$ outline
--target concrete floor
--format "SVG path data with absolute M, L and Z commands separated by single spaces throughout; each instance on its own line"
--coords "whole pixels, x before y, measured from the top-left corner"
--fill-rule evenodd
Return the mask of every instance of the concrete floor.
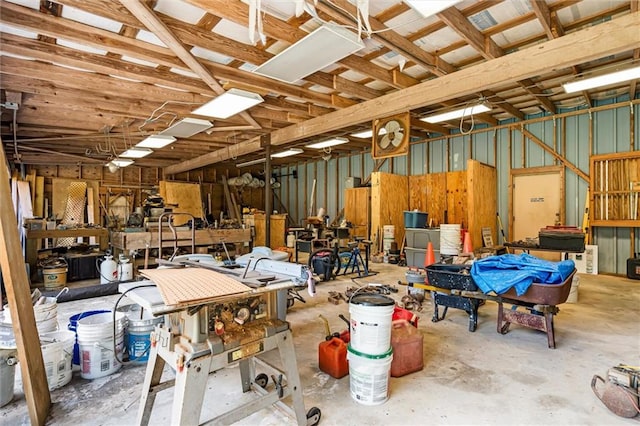
M 333 305 L 327 301 L 328 291 L 343 291 L 354 283 L 348 278 L 319 284 L 317 297 L 304 304 L 297 301 L 288 314 L 293 334 L 306 408 L 317 407 L 322 410 L 321 425 L 512 424 L 602 425 L 607 424 L 638 425 L 640 417 L 630 420 L 615 416 L 596 398 L 590 388 L 591 376 L 605 374 L 608 368 L 621 363 L 640 366 L 640 282 L 611 276 L 580 275 L 579 303 L 562 305 L 555 321 L 557 349 L 548 349 L 545 333 L 512 325 L 511 331 L 503 336 L 496 332 L 497 305 L 491 301 L 480 307 L 478 327 L 474 333 L 468 332 L 468 316 L 462 311 L 450 308 L 445 321 L 431 323 L 432 307 L 426 300 L 417 326 L 424 335 L 424 370 L 398 378 L 390 378 L 390 400 L 379 406 L 363 406 L 350 398 L 349 377 L 335 379 L 317 369 L 317 348 L 324 336 L 324 325 L 318 318 L 319 313 L 328 318 L 334 331 L 344 330 L 345 325 L 337 314 L 349 315 L 347 303 Z M 47 425 L 127 425 L 134 424 L 146 366 L 126 364 L 119 372 L 104 378 L 85 380 L 76 371 L 69 384 L 51 393 L 53 404 Z M 238 368 L 231 367 L 210 375 L 202 416 L 203 421 L 234 407 L 237 403 L 250 400 L 251 394 L 241 394 Z M 20 369 L 16 367 L 16 386 L 14 400 L 0 410 L 0 423 L 9 425 L 30 424 L 20 378 Z M 65 328 L 70 316 L 88 310 L 111 309 L 118 295 L 59 304 L 58 315 L 60 326 Z M 403 279 L 406 268 L 383 264 L 373 264 L 371 268 L 380 272 L 377 276 L 356 280 L 361 284 L 373 283 L 394 284 Z M 282 425 L 296 423 L 277 409 L 265 409 L 239 422 L 246 425 Z M 169 424 L 172 390 L 159 392 L 151 419 L 153 425 Z M 399 300 L 406 290 L 402 287 L 393 297 Z M 165 376 L 170 378 L 174 373 L 165 367 Z

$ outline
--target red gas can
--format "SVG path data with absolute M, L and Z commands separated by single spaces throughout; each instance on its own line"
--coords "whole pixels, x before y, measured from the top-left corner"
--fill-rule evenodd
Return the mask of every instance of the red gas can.
M 345 376 L 349 373 L 349 367 L 347 359 L 347 344 L 341 339 L 334 336 L 331 340 L 322 342 L 319 345 L 318 353 L 319 357 L 319 369 L 335 378 L 341 378 Z
M 392 377 L 400 377 L 416 371 L 422 370 L 424 366 L 423 357 L 423 335 L 418 329 L 405 320 L 397 320 L 392 322 L 391 339 L 391 343 L 393 350 L 393 359 L 391 365 L 390 373 Z

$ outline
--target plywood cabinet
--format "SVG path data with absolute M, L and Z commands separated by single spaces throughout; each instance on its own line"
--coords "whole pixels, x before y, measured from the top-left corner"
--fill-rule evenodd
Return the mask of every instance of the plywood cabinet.
M 279 247 L 285 247 L 286 245 L 285 235 L 286 227 L 287 214 L 272 214 L 270 217 L 270 248 L 275 249 Z M 265 246 L 266 230 L 266 216 L 262 213 L 257 213 L 253 215 L 253 225 L 255 228 L 254 246 Z
M 369 187 L 360 187 L 358 188 L 350 188 L 345 190 L 345 209 L 344 211 L 345 219 L 352 224 L 352 229 L 351 236 L 356 237 L 370 238 L 371 198 L 371 191 Z
M 427 225 L 438 226 L 443 223 L 459 223 L 469 230 L 474 248 L 482 247 L 482 228 L 487 227 L 491 229 L 493 240 L 497 241 L 496 213 L 497 209 L 497 176 L 495 168 L 481 163 L 475 160 L 468 160 L 466 171 L 447 172 L 410 176 L 402 176 L 385 173 L 372 173 L 371 204 L 371 238 L 382 240 L 382 226 L 387 225 L 395 225 L 395 240 L 400 247 L 404 237 L 404 210 L 418 210 L 429 213 Z

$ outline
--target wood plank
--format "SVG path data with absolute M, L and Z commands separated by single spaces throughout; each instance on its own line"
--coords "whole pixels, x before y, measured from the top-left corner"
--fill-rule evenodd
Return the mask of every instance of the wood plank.
M 165 205 L 177 205 L 173 209 L 173 213 L 188 213 L 192 215 L 196 218 L 200 218 L 204 217 L 202 201 L 201 188 L 199 184 L 193 183 L 188 183 L 165 181 L 160 181 L 159 185 L 160 189 L 160 195 L 163 197 Z M 176 217 L 177 225 L 185 223 L 191 219 L 186 216 Z
M 87 189 L 87 224 L 96 224 L 96 212 L 95 205 L 94 200 L 95 201 L 93 192 L 93 188 L 89 187 Z M 89 239 L 89 245 L 96 245 L 96 238 L 92 236 Z
M 475 160 L 467 160 L 467 196 L 468 222 L 468 230 L 470 234 L 473 247 L 475 249 L 483 246 L 482 233 L 482 227 L 490 228 L 493 241 L 498 241 L 497 236 L 497 225 L 496 221 L 497 203 L 497 172 L 495 167 L 489 166 L 481 163 Z
M 427 189 L 427 207 L 426 211 L 430 214 L 428 220 L 433 226 L 438 226 L 443 223 L 445 223 L 445 212 L 447 209 L 447 174 L 444 172 L 440 173 L 434 173 L 428 174 L 426 183 Z
M 195 246 L 209 246 L 224 243 L 242 243 L 251 242 L 251 233 L 250 229 L 236 229 L 209 229 L 195 230 Z M 158 231 L 155 232 L 113 232 L 111 235 L 111 242 L 113 247 L 119 250 L 138 250 L 148 248 L 158 248 Z M 168 240 L 173 238 L 170 232 L 165 231 L 163 234 L 164 247 L 173 247 L 173 242 Z M 191 237 L 191 231 L 177 231 L 177 239 L 186 239 Z M 191 246 L 191 241 L 177 241 L 178 246 Z
M 286 226 L 287 214 L 272 214 L 270 217 L 270 248 L 274 249 L 286 246 L 285 234 Z M 265 246 L 266 226 L 266 215 L 263 213 L 257 213 L 253 215 L 253 222 L 255 230 L 254 246 Z
M 32 200 L 29 182 L 20 180 L 17 182 L 18 200 L 20 207 L 20 215 L 23 220 L 28 218 L 32 218 L 34 217 L 33 213 Z
M 468 221 L 467 214 L 468 210 L 467 201 L 467 175 L 466 171 L 458 171 L 454 172 L 447 172 L 446 175 L 447 212 L 448 219 L 448 223 L 453 224 L 461 224 L 465 230 L 468 226 Z
M 345 203 L 344 212 L 345 219 L 353 225 L 352 236 L 364 237 L 369 240 L 370 236 L 371 200 L 371 190 L 367 187 L 353 188 L 345 189 L 345 195 L 344 200 Z
M 24 265 L 24 259 L 21 252 L 17 226 L 17 219 L 12 210 L 12 202 L 10 197 L 9 176 L 3 145 L 0 142 L 0 268 L 3 272 L 3 277 L 18 351 L 19 365 L 21 370 L 23 387 L 31 424 L 36 425 L 44 425 L 51 403 L 40 343 L 35 321 L 28 279 Z
M 34 205 L 33 212 L 36 217 L 42 217 L 46 219 L 44 209 L 44 176 L 36 176 L 35 189 L 35 200 Z
M 373 235 L 378 234 L 378 248 L 382 247 L 382 233 L 384 225 L 394 225 L 395 228 L 394 239 L 399 248 L 404 238 L 404 211 L 408 209 L 409 196 L 408 193 L 408 176 L 403 176 L 380 172 L 373 172 L 371 175 L 371 231 Z

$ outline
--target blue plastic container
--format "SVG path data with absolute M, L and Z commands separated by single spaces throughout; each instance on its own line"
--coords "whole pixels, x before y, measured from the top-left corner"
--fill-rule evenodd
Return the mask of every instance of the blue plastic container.
M 424 212 L 414 211 L 404 211 L 404 224 L 405 228 L 425 228 L 427 221 L 428 213 Z
M 73 365 L 80 365 L 80 359 L 79 348 L 77 338 L 77 322 L 81 319 L 90 316 L 102 313 L 108 313 L 112 311 L 106 310 L 97 310 L 95 311 L 90 311 L 84 312 L 74 315 L 70 317 L 68 326 L 68 330 L 73 331 L 76 335 L 73 351 L 73 355 L 72 362 Z

